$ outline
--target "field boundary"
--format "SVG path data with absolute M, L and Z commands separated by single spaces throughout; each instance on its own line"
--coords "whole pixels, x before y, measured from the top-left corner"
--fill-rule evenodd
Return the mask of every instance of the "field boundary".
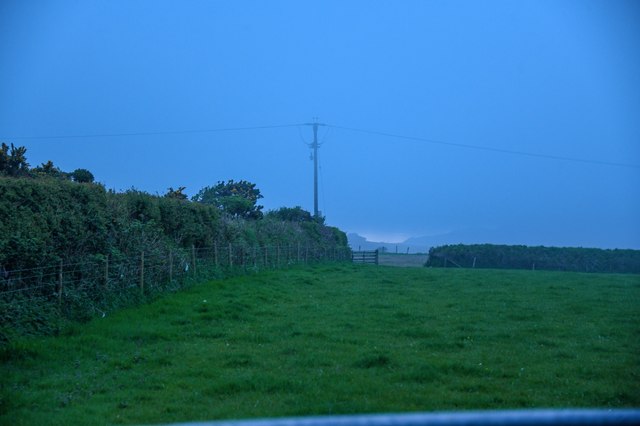
M 379 265 L 379 250 L 375 250 L 373 251 L 351 251 L 351 257 L 352 263 L 365 264 L 370 264 Z
M 299 244 L 255 246 L 229 244 L 215 244 L 210 247 L 170 250 L 141 251 L 137 256 L 95 256 L 91 259 L 78 262 L 59 262 L 39 267 L 13 270 L 7 270 L 0 266 L 0 318 L 5 322 L 0 329 L 0 345 L 9 339 L 7 334 L 47 334 L 54 318 L 65 318 L 73 320 L 86 320 L 126 306 L 148 300 L 162 293 L 173 292 L 197 282 L 213 279 L 219 279 L 267 270 L 287 268 L 296 265 L 307 265 L 325 262 L 349 262 L 351 250 L 344 246 L 326 247 Z M 46 313 L 50 318 L 45 321 L 33 321 L 34 312 Z

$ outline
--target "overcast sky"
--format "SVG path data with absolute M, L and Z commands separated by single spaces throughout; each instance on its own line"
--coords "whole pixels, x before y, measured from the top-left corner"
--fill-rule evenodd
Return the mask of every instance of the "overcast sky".
M 87 167 L 108 189 L 125 190 L 132 187 L 161 195 L 170 187 L 186 186 L 189 195 L 220 180 L 245 179 L 257 183 L 266 209 L 297 205 L 313 210 L 313 163 L 310 158 L 311 127 L 299 125 L 317 118 L 330 126 L 320 128 L 320 208 L 328 223 L 375 240 L 398 241 L 411 237 L 458 231 L 486 231 L 500 242 L 569 246 L 640 248 L 640 1 L 158 1 L 43 1 L 1 0 L 0 5 L 0 141 L 26 146 L 32 167 L 50 159 L 65 171 Z M 295 126 L 218 132 L 204 130 L 282 125 Z

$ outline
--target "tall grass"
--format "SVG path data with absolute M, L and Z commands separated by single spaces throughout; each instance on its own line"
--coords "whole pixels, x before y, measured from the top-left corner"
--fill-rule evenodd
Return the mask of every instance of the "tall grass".
M 624 407 L 640 405 L 640 280 L 639 276 L 517 271 L 412 269 L 342 265 L 329 265 L 256 274 L 203 284 L 134 309 L 67 330 L 64 336 L 19 341 L 3 354 L 1 373 L 0 424 L 127 424 L 293 415 L 460 409 L 549 407 Z

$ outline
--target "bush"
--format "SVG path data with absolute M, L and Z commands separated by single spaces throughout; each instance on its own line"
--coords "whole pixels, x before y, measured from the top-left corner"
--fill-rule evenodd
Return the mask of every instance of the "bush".
M 466 267 L 488 268 L 501 269 L 534 269 L 584 272 L 621 273 L 640 273 L 640 250 L 611 250 L 587 248 L 530 247 L 522 245 L 517 246 L 484 244 L 480 245 L 461 245 L 448 245 L 430 248 L 429 259 L 425 266 L 439 267 L 456 265 Z

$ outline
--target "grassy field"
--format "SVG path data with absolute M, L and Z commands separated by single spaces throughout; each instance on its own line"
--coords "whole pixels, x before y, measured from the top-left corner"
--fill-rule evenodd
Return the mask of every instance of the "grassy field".
M 606 275 L 544 272 L 375 267 L 344 265 L 326 265 L 311 268 L 269 272 L 203 284 L 136 309 L 130 309 L 71 329 L 62 336 L 21 342 L 3 356 L 1 369 L 0 424 L 89 424 L 148 423 L 319 414 L 536 407 L 623 407 L 640 406 L 640 277 L 631 275 Z
M 426 262 L 428 258 L 428 254 L 401 254 L 379 253 L 379 264 L 386 266 L 413 267 L 423 267 Z

